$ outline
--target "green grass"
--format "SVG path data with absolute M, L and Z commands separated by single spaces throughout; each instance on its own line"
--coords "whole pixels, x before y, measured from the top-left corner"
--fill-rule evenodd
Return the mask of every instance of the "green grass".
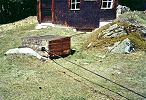
M 94 31 L 93 32 L 92 34 L 88 36 L 88 37 L 83 45 L 84 49 L 85 48 L 89 47 L 87 46 L 90 45 L 90 48 L 104 48 L 112 45 L 116 42 L 122 41 L 123 40 L 127 38 L 129 38 L 132 42 L 133 43 L 134 43 L 136 51 L 137 50 L 144 50 L 142 51 L 146 50 L 146 41 L 141 35 L 141 33 L 137 32 L 128 32 L 128 34 L 127 35 L 123 35 L 118 37 L 107 38 L 103 37 L 105 35 L 104 32 L 106 29 L 115 24 L 119 25 L 120 26 L 125 26 L 123 27 L 127 30 L 131 27 L 132 27 L 131 25 L 125 22 L 121 22 L 115 21 L 115 22 L 108 24 Z
M 68 29 L 56 27 L 52 28 L 51 26 L 46 29 L 36 30 L 34 28 L 36 24 L 36 17 L 31 17 L 24 20 L 20 26 L 18 21 L 18 28 L 7 28 L 10 27 L 16 27 L 11 24 L 6 25 L 8 26 L 0 26 L 3 30 L 0 33 L 0 93 L 0 99 L 9 100 L 114 100 L 112 99 L 119 100 L 125 100 L 125 99 L 105 89 L 104 89 L 97 85 L 92 84 L 89 82 L 76 75 L 61 67 L 56 64 L 51 60 L 43 62 L 33 57 L 25 55 L 9 55 L 5 56 L 4 54 L 7 50 L 11 48 L 15 48 L 21 45 L 21 38 L 27 36 L 42 35 L 55 34 L 68 36 L 73 35 L 79 33 L 75 32 L 70 28 Z M 84 49 L 83 47 L 85 40 L 91 35 L 87 33 L 88 34 L 83 34 L 72 37 L 72 43 L 71 47 L 76 51 L 73 55 L 69 55 L 69 56 L 63 59 L 59 59 L 55 60 L 60 64 L 78 74 L 81 76 L 85 77 L 93 82 L 100 84 L 115 91 L 120 93 L 125 96 L 133 100 L 143 100 L 143 99 L 129 92 L 114 85 L 109 82 L 98 77 L 70 63 L 65 61 L 64 59 L 67 59 L 77 63 L 78 64 L 82 65 L 82 66 L 100 74 L 117 82 L 142 94 L 146 96 L 146 53 L 143 51 L 138 51 L 134 53 L 128 55 L 124 54 L 110 54 L 112 53 L 107 54 L 102 49 L 92 48 L 88 49 Z M 33 19 L 33 23 L 29 24 Z M 106 54 L 106 57 L 102 57 L 105 55 Z

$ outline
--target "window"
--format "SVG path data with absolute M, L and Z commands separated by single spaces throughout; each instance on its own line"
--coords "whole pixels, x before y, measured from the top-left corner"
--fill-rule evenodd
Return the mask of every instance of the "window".
M 113 0 L 102 0 L 101 10 L 102 9 L 112 9 L 113 4 Z
M 71 10 L 80 10 L 80 0 L 71 0 Z

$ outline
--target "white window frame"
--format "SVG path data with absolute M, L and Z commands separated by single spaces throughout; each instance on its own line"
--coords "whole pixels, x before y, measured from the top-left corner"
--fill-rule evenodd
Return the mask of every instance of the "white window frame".
M 110 0 L 102 0 L 101 10 L 102 9 L 112 9 L 113 8 L 113 4 L 114 0 L 108 1 Z M 103 3 L 106 3 L 106 7 L 103 7 Z M 110 7 L 108 7 L 108 4 L 111 3 Z
M 70 7 L 71 5 L 70 10 L 80 10 L 80 8 L 77 8 L 77 4 L 80 4 L 80 0 L 78 3 L 77 0 L 74 1 L 76 2 L 72 2 L 72 0 L 71 0 L 71 4 Z M 75 8 L 72 8 L 72 5 L 75 5 Z

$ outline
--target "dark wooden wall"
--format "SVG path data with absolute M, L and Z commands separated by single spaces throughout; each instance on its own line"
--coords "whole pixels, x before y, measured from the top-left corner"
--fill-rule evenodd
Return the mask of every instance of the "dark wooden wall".
M 113 20 L 116 18 L 116 9 L 118 5 L 118 0 L 112 0 L 114 1 L 113 4 L 113 8 L 111 9 L 101 9 L 100 12 L 101 12 L 100 17 L 100 21 L 104 21 Z M 98 0 L 100 1 L 102 0 Z
M 99 2 L 93 1 L 81 1 L 80 8 L 80 10 L 70 10 L 68 3 L 68 0 L 55 0 L 55 22 L 61 24 L 59 23 L 63 24 L 67 24 L 65 25 L 76 27 L 78 29 L 93 29 L 97 27 L 99 27 L 100 13 L 100 6 Z
M 100 21 L 104 21 L 113 20 L 116 18 L 116 9 L 112 8 L 114 9 L 101 9 L 100 12 L 101 12 L 100 15 Z
M 102 21 L 112 20 L 116 18 L 116 7 L 115 2 L 113 9 L 109 9 L 107 10 L 101 9 L 101 0 L 91 1 L 87 1 L 81 0 L 80 6 L 80 10 L 70 10 L 69 0 L 54 0 L 53 13 L 53 23 L 58 24 L 63 24 L 65 25 L 74 27 L 78 29 L 94 29 L 98 27 L 99 27 L 99 22 Z M 118 1 L 116 0 L 115 0 L 113 1 Z

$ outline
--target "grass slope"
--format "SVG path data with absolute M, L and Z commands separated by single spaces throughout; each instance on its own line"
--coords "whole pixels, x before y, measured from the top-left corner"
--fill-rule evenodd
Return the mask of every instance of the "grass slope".
M 55 28 L 49 27 L 47 29 L 35 30 L 34 28 L 36 24 L 36 17 L 31 17 L 22 21 L 5 25 L 0 26 L 1 31 L 0 32 L 0 92 L 0 99 L 9 100 L 125 100 L 125 99 L 106 89 L 104 89 L 97 85 L 94 85 L 89 82 L 70 72 L 59 66 L 52 61 L 43 62 L 33 57 L 25 55 L 11 55 L 5 56 L 4 54 L 8 49 L 17 47 L 21 45 L 21 38 L 25 36 L 42 35 L 54 34 L 70 36 L 71 35 L 78 34 L 70 28 L 68 29 L 56 27 Z M 84 67 L 89 69 L 100 74 L 117 82 L 146 96 L 146 64 L 145 59 L 146 61 L 146 56 L 145 52 L 141 51 L 136 52 L 132 54 L 127 55 L 123 54 L 109 54 L 108 53 L 106 57 L 102 57 L 107 53 L 99 49 L 94 48 L 85 50 L 82 46 L 87 38 L 91 34 L 83 34 L 72 37 L 72 49 L 75 49 L 77 51 L 73 54 L 65 58 L 83 66 Z M 141 100 L 142 98 L 116 86 L 107 81 L 100 78 L 62 59 L 57 59 L 56 62 L 86 78 L 96 83 L 100 84 L 117 92 L 133 100 Z
M 124 35 L 119 37 L 111 38 L 106 38 L 102 37 L 104 36 L 104 31 L 110 27 L 111 26 L 115 24 L 118 24 L 116 25 L 121 26 L 125 28 L 125 30 L 130 31 L 128 30 L 133 30 L 133 28 L 138 28 L 132 25 L 139 25 L 139 27 L 144 26 L 146 25 L 146 12 L 128 12 L 126 13 L 125 13 L 120 16 L 115 21 L 100 28 L 93 31 L 93 32 L 89 37 L 85 43 L 84 46 L 85 47 L 90 44 L 92 47 L 101 48 L 112 45 L 116 42 L 121 41 L 127 38 L 129 38 L 134 44 L 136 49 L 139 50 L 146 50 L 146 40 L 142 37 L 140 32 L 138 30 L 135 32 L 128 32 L 128 35 Z

